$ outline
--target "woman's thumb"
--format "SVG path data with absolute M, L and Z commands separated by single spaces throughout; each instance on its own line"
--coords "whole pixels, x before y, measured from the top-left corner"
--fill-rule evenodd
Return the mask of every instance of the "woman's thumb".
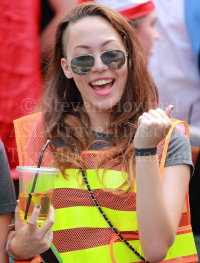
M 173 105 L 169 105 L 165 110 L 165 112 L 170 119 L 172 116 L 172 111 L 174 107 Z

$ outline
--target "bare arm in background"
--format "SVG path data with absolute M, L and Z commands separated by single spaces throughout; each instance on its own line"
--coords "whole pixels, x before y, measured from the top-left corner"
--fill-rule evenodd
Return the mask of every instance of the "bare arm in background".
M 53 18 L 43 31 L 40 37 L 40 47 L 41 57 L 42 61 L 46 61 L 48 58 L 53 48 L 54 41 L 56 28 L 58 24 L 64 16 L 66 16 L 71 9 L 76 5 L 76 0 L 48 0 L 49 4 L 54 12 L 55 14 Z
M 7 235 L 8 235 L 9 229 L 8 225 L 10 224 L 11 218 L 11 213 L 8 214 L 0 215 L 0 237 L 0 262 L 8 263 L 9 262 L 8 257 L 5 251 Z

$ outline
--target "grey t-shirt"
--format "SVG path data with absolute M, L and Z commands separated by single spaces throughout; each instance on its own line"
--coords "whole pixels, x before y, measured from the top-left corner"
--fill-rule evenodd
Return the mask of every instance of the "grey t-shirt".
M 185 135 L 177 129 L 175 128 L 172 133 L 169 144 L 165 163 L 164 167 L 181 164 L 187 164 L 191 166 L 191 175 L 192 177 L 194 171 L 194 167 L 192 162 L 192 158 L 190 142 L 189 141 Z M 94 131 L 94 138 L 93 142 L 89 145 L 88 150 L 94 150 L 98 151 L 111 146 L 115 143 L 115 138 L 113 134 L 107 134 Z M 63 147 L 64 145 L 62 140 L 57 140 L 57 147 Z M 87 133 L 87 128 L 86 131 Z
M 165 167 L 177 164 L 190 164 L 193 170 L 192 156 L 190 143 L 186 136 L 181 132 L 175 128 L 173 132 L 172 133 L 170 141 L 168 148 L 165 165 Z
M 172 133 L 169 144 L 165 163 L 165 167 L 173 165 L 182 164 L 187 164 L 191 166 L 191 176 L 193 173 L 194 169 L 192 161 L 191 148 L 190 143 L 186 136 L 177 129 L 175 128 Z M 111 134 L 107 134 L 96 132 L 94 132 L 94 142 L 89 146 L 89 150 L 100 150 L 113 144 L 114 140 L 114 136 Z
M 6 154 L 2 141 L 0 139 L 0 215 L 6 214 L 8 213 L 12 213 L 15 211 L 16 203 L 16 199 L 14 187 L 10 172 L 10 171 Z

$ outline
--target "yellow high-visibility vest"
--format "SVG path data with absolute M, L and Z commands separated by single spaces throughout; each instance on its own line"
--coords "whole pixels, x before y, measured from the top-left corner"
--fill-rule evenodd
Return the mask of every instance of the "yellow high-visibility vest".
M 56 178 L 55 183 L 52 201 L 55 211 L 55 222 L 53 226 L 54 237 L 53 242 L 61 256 L 64 263 L 77 263 L 81 262 L 86 263 L 96 262 L 101 263 L 128 263 L 141 261 L 112 231 L 109 226 L 93 203 L 88 191 L 86 185 L 82 183 L 82 176 L 79 170 L 75 166 L 70 169 L 66 169 L 67 179 L 60 173 Z M 123 237 L 127 239 L 137 252 L 138 252 L 144 257 L 138 234 L 138 226 L 136 212 L 136 193 L 130 193 L 129 197 L 125 196 L 115 195 L 113 193 L 105 191 L 101 179 L 102 177 L 103 167 L 98 170 L 98 178 L 94 166 L 97 155 L 105 153 L 102 151 L 83 151 L 82 153 L 86 166 L 86 172 L 89 183 L 98 202 L 108 218 Z M 33 136 L 36 130 L 40 135 L 42 118 L 40 113 L 18 119 L 14 122 L 19 155 L 20 165 L 32 165 L 37 163 L 38 159 L 33 157 L 33 148 L 37 151 L 42 149 L 45 143 L 44 137 Z M 175 240 L 163 262 L 197 262 L 198 258 L 190 222 L 189 203 L 187 194 L 179 227 L 177 231 Z M 169 142 L 171 134 L 175 126 L 187 136 L 189 136 L 187 124 L 173 119 L 173 124 L 166 138 L 158 146 L 158 156 L 160 167 L 160 173 L 162 177 Z M 122 185 L 125 180 L 126 173 L 122 175 L 120 164 L 107 171 L 104 176 L 104 183 L 107 188 L 114 189 Z M 44 162 L 47 163 L 49 154 L 47 153 Z M 122 192 L 126 189 L 127 186 L 122 189 Z

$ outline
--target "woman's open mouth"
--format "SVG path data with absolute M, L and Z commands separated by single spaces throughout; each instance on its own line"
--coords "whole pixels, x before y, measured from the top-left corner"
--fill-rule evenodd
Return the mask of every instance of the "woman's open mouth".
M 100 79 L 102 80 L 95 81 L 90 83 L 90 85 L 93 90 L 96 94 L 101 96 L 105 95 L 109 95 L 107 94 L 111 93 L 112 89 L 113 89 L 113 85 L 115 81 L 114 79 Z

